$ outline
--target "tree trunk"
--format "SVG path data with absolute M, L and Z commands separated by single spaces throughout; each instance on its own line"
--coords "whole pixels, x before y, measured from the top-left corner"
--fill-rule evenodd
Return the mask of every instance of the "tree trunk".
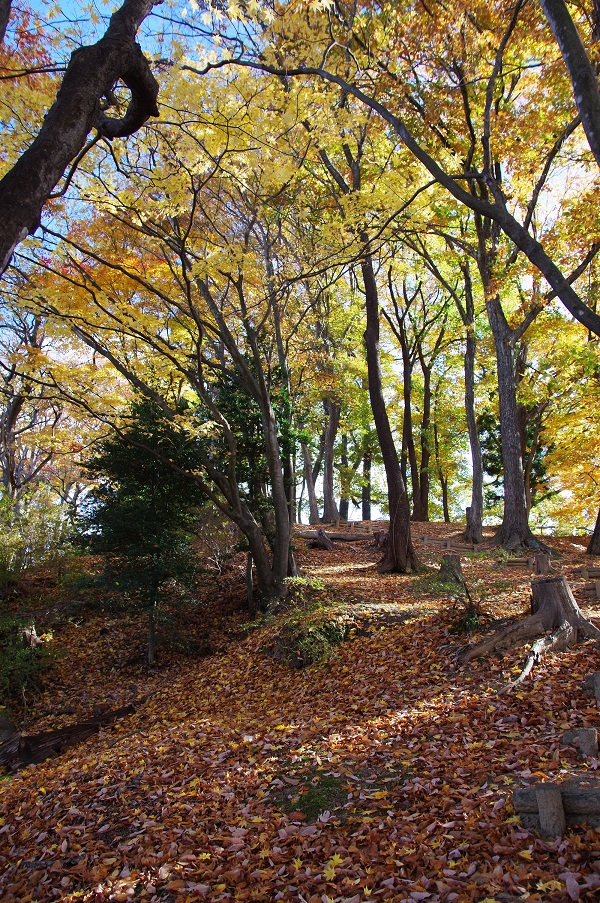
M 370 450 L 365 450 L 363 454 L 362 485 L 361 497 L 362 511 L 362 521 L 369 521 L 372 519 L 371 508 L 371 474 L 372 456 Z
M 342 469 L 340 475 L 340 494 L 339 515 L 340 521 L 348 522 L 349 504 L 350 485 L 351 481 L 349 477 L 348 470 L 349 465 L 348 458 L 348 438 L 346 432 L 342 436 L 342 449 L 340 459 Z
M 540 0 L 540 4 L 549 23 L 558 44 L 572 84 L 576 104 L 589 145 L 599 167 L 600 165 L 600 98 L 595 70 L 589 59 L 582 41 L 564 0 Z
M 314 525 L 320 523 L 320 518 L 313 476 L 313 469 L 311 460 L 310 451 L 307 444 L 303 442 L 301 445 L 304 467 L 304 476 L 306 485 L 309 504 L 309 524 Z
M 390 425 L 383 394 L 379 355 L 379 302 L 376 282 L 371 259 L 367 257 L 361 264 L 366 302 L 367 326 L 364 335 L 367 358 L 369 393 L 373 415 L 387 478 L 389 515 L 390 522 L 389 533 L 389 546 L 379 566 L 380 570 L 386 572 L 397 571 L 403 573 L 417 568 L 418 562 L 412 543 L 410 523 L 410 510 L 408 497 L 403 479 Z
M 430 430 L 431 426 L 431 367 L 426 365 L 421 358 L 424 383 L 423 410 L 420 441 L 421 447 L 420 480 L 420 521 L 429 522 L 429 499 L 430 483 L 429 468 L 431 457 Z
M 327 397 L 323 402 L 328 418 L 325 434 L 325 444 L 323 464 L 323 494 L 324 500 L 323 521 L 328 524 L 338 521 L 339 515 L 334 495 L 334 446 L 340 419 L 340 404 Z
M 526 547 L 539 549 L 543 546 L 535 538 L 529 529 L 525 493 L 516 395 L 515 368 L 512 335 L 501 306 L 500 297 L 497 295 L 485 301 L 494 340 L 496 354 L 500 415 L 500 427 L 503 468 L 504 511 L 502 524 L 496 535 L 498 541 L 506 551 L 514 551 Z
M 475 375 L 476 341 L 474 303 L 470 270 L 467 263 L 463 268 L 465 287 L 465 304 L 463 320 L 466 330 L 466 339 L 464 361 L 465 394 L 464 401 L 472 465 L 472 483 L 471 502 L 468 510 L 466 527 L 464 538 L 467 543 L 482 543 L 483 499 L 483 466 L 481 446 L 477 424 L 475 405 Z M 464 311 L 460 310 L 462 317 Z
M 599 509 L 594 530 L 587 549 L 586 553 L 590 555 L 600 555 L 600 509 Z
M 55 101 L 45 117 L 37 137 L 0 182 L 0 272 L 4 271 L 17 245 L 39 226 L 42 208 L 68 166 L 84 147 L 88 134 L 94 127 L 108 137 L 124 137 L 137 131 L 150 116 L 158 116 L 157 99 L 158 85 L 135 38 L 141 24 L 151 11 L 157 0 L 126 0 L 112 16 L 105 34 L 96 44 L 78 49 L 73 52 Z M 100 111 L 100 101 L 120 78 L 132 92 L 132 99 L 123 120 L 111 120 Z
M 11 7 L 11 0 L 0 0 L 0 45 L 2 44 L 10 17 Z

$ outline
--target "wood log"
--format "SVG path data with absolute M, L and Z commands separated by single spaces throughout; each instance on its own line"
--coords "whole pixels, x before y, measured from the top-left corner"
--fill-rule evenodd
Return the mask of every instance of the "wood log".
M 584 579 L 596 579 L 600 578 L 600 567 L 593 567 L 583 566 L 575 569 L 574 573 Z
M 560 788 L 563 809 L 567 817 L 576 817 L 582 819 L 587 816 L 600 818 L 600 786 L 583 786 L 575 784 L 552 785 Z M 530 813 L 534 814 L 539 812 L 536 788 L 545 785 L 538 784 L 514 789 L 512 799 L 513 805 L 517 814 Z
M 333 542 L 352 542 L 373 540 L 373 534 L 360 532 L 349 533 L 337 532 L 327 532 L 326 534 Z M 326 532 L 323 530 L 315 531 L 303 531 L 295 532 L 294 536 L 298 538 L 303 539 L 309 542 L 316 540 L 317 536 L 320 532 Z
M 552 837 L 558 837 L 564 835 L 566 828 L 566 819 L 560 787 L 552 783 L 543 783 L 535 786 L 535 792 L 540 822 L 540 830 L 542 834 Z
M 99 731 L 101 727 L 135 711 L 135 707 L 131 704 L 111 711 L 105 712 L 86 721 L 78 722 L 53 730 L 31 735 L 16 734 L 0 746 L 0 766 L 15 768 L 28 764 L 37 763 L 58 755 L 66 748 L 81 742 Z

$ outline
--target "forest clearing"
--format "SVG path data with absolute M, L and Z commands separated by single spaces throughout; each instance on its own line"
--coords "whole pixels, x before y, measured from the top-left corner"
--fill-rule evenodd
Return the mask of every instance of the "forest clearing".
M 547 838 L 523 827 L 511 801 L 514 788 L 541 782 L 563 783 L 576 774 L 596 782 L 597 756 L 586 757 L 562 736 L 568 731 L 600 726 L 597 702 L 583 691 L 583 679 L 600 666 L 597 645 L 588 643 L 544 658 L 518 690 L 497 692 L 522 667 L 527 647 L 456 668 L 456 654 L 462 645 L 489 632 L 492 619 L 514 619 L 529 610 L 531 577 L 527 567 L 513 566 L 492 549 L 461 557 L 465 580 L 485 615 L 475 634 L 456 629 L 465 609 L 438 577 L 441 549 L 418 546 L 428 568 L 418 576 L 380 575 L 375 568 L 379 555 L 368 542 L 338 543 L 333 551 L 298 549 L 304 576 L 323 580 L 318 606 L 300 608 L 305 621 L 336 618 L 350 623 L 347 638 L 322 660 L 301 669 L 273 659 L 269 650 L 287 615 L 279 615 L 244 635 L 244 567 L 237 558 L 220 592 L 215 582 L 205 604 L 185 613 L 181 623 L 188 639 L 201 639 L 212 650 L 164 651 L 150 674 L 143 668 L 145 633 L 139 620 L 84 607 L 82 597 L 42 579 L 32 599 L 44 588 L 54 626 L 48 644 L 60 652 L 44 679 L 44 693 L 29 700 L 27 733 L 36 733 L 89 717 L 94 706 L 112 709 L 132 703 L 136 710 L 51 760 L 24 768 L 0 783 L 0 895 L 4 901 L 139 900 L 169 903 L 197 900 L 353 901 L 531 901 L 596 900 L 600 883 L 600 832 L 587 824 L 571 825 L 562 837 Z M 574 571 L 591 563 L 579 538 L 552 539 L 558 554 L 552 567 L 567 577 L 585 613 L 593 617 L 599 603 L 583 595 L 587 581 Z M 458 535 L 453 525 L 426 524 L 417 531 L 444 538 Z
M 5 903 L 284 901 L 304 903 L 577 901 L 600 898 L 600 480 L 600 88 L 600 0 L 237 0 L 0 1 L 0 899 Z

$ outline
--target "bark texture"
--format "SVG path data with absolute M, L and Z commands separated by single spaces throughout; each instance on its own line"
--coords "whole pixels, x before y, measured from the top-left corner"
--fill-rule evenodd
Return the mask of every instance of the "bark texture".
M 365 291 L 367 320 L 367 327 L 364 335 L 367 357 L 368 380 L 370 400 L 387 479 L 389 515 L 390 520 L 389 533 L 389 545 L 379 566 L 381 572 L 404 572 L 416 570 L 418 562 L 412 542 L 410 526 L 410 506 L 390 425 L 383 394 L 379 355 L 379 308 L 377 288 L 371 260 L 367 258 L 361 265 Z
M 0 0 L 0 45 L 3 41 L 10 17 L 11 7 L 11 0 Z
M 541 6 L 558 44 L 573 87 L 575 101 L 589 145 L 598 165 L 600 166 L 600 97 L 597 80 L 593 66 L 587 54 L 581 38 L 564 0 L 539 0 Z
M 84 146 L 88 135 L 94 126 L 106 138 L 125 137 L 137 131 L 150 116 L 158 116 L 157 100 L 158 85 L 135 38 L 142 21 L 149 15 L 157 0 L 126 0 L 113 15 L 106 32 L 96 44 L 78 49 L 73 53 L 55 101 L 46 116 L 38 135 L 0 183 L 0 272 L 4 271 L 17 245 L 39 226 L 42 208 L 68 166 Z M 113 86 L 121 79 L 131 91 L 131 101 L 123 119 L 111 119 L 101 109 L 101 99 L 111 93 Z
M 595 527 L 587 549 L 587 554 L 592 555 L 600 555 L 600 509 L 599 509 Z

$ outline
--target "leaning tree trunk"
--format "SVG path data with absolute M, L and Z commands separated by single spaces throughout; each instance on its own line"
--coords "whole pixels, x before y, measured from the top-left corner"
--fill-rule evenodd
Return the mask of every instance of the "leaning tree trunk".
M 367 257 L 361 265 L 364 284 L 366 303 L 367 325 L 364 335 L 367 359 L 369 393 L 373 415 L 387 479 L 389 515 L 389 543 L 378 569 L 383 572 L 405 572 L 417 569 L 418 561 L 412 542 L 410 523 L 410 506 L 390 425 L 383 394 L 379 355 L 379 302 L 376 282 L 371 259 Z
M 309 524 L 314 525 L 320 523 L 320 518 L 313 476 L 313 468 L 309 449 L 306 443 L 303 442 L 301 446 L 304 466 L 304 476 L 306 485 L 309 504 Z
M 541 577 L 532 582 L 532 603 L 530 616 L 463 650 L 459 656 L 460 663 L 464 666 L 474 659 L 490 653 L 520 646 L 529 641 L 533 641 L 527 660 L 519 676 L 503 689 L 508 690 L 520 685 L 547 651 L 564 649 L 583 639 L 600 639 L 600 630 L 583 615 L 564 576 Z
M 340 420 L 340 404 L 327 397 L 323 402 L 328 418 L 325 434 L 325 443 L 323 465 L 323 496 L 324 500 L 323 521 L 327 523 L 333 523 L 338 520 L 339 516 L 334 494 L 334 446 Z
M 599 510 L 594 530 L 587 549 L 587 554 L 592 555 L 600 555 L 600 508 Z

